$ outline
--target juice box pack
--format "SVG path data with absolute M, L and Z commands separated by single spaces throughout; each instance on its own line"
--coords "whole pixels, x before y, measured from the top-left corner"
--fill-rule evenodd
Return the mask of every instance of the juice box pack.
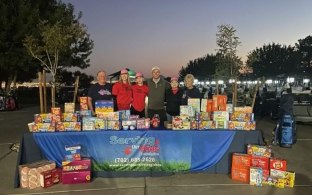
M 272 150 L 270 146 L 264 146 L 256 145 L 248 144 L 247 147 L 247 153 L 252 155 L 261 156 L 269 157 L 270 159 L 272 152 Z

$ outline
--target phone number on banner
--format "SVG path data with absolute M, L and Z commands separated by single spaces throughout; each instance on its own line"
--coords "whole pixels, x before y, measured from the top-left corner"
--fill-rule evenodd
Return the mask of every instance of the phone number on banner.
M 151 163 L 156 162 L 156 159 L 152 157 L 143 157 L 139 158 L 138 157 L 134 158 L 115 158 L 115 163 L 129 163 L 134 162 L 132 163 L 141 162 L 147 162 Z

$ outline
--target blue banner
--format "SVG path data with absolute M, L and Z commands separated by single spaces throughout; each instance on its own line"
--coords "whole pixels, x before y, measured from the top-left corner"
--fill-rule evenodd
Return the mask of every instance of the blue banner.
M 232 142 L 235 131 L 184 131 L 158 130 L 149 130 L 147 131 L 104 131 L 82 132 L 68 132 L 46 133 L 34 133 L 34 139 L 47 159 L 55 161 L 60 166 L 65 154 L 65 146 L 81 145 L 82 149 L 82 155 L 92 158 L 93 170 L 97 171 L 167 171 L 173 172 L 180 171 L 199 171 L 207 169 L 217 163 L 228 149 Z

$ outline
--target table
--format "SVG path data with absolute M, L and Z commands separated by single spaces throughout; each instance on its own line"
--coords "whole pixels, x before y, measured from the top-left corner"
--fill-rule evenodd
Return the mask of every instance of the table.
M 59 166 L 64 157 L 64 149 L 65 145 L 75 145 L 80 144 L 82 147 L 82 155 L 92 158 L 92 173 L 93 177 L 124 177 L 161 176 L 170 175 L 179 172 L 195 172 L 216 173 L 229 174 L 231 167 L 231 157 L 233 152 L 246 153 L 246 144 L 253 144 L 263 145 L 262 133 L 258 130 L 252 131 L 236 131 L 226 130 L 206 130 L 202 131 L 194 130 L 181 131 L 165 130 L 129 131 L 66 132 L 44 133 L 28 133 L 24 134 L 20 142 L 20 149 L 17 161 L 15 180 L 15 187 L 19 187 L 18 165 L 32 162 L 44 159 L 54 160 Z

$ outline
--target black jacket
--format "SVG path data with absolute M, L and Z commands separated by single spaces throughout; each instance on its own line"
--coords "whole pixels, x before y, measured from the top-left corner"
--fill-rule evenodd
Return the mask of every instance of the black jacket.
M 178 92 L 175 94 L 174 95 L 171 89 L 166 90 L 166 94 L 165 98 L 167 103 L 166 106 L 166 111 L 169 115 L 174 116 L 178 116 L 180 113 L 180 106 L 182 102 L 183 89 L 179 88 Z
M 202 98 L 202 94 L 200 93 L 199 89 L 194 86 L 192 89 L 187 89 L 186 86 L 183 90 L 182 103 L 182 105 L 187 105 L 188 103 L 188 98 L 200 98 L 200 99 Z

